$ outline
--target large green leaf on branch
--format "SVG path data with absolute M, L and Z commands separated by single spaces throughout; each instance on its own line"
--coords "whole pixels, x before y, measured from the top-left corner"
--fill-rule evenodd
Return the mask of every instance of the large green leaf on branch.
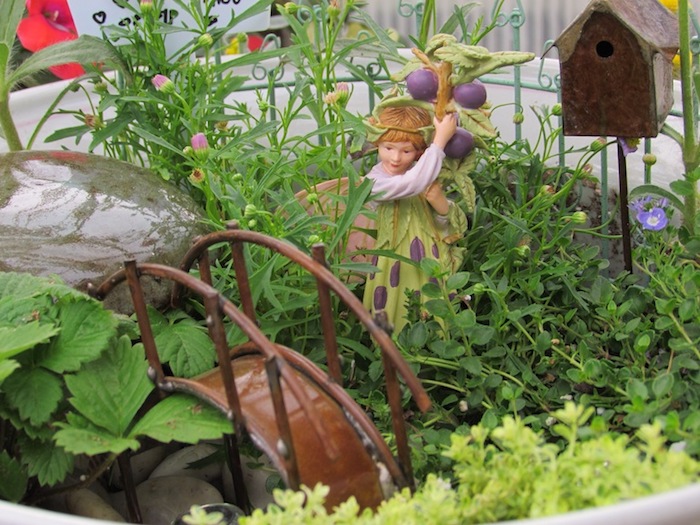
M 490 52 L 479 46 L 470 46 L 463 44 L 455 44 L 436 50 L 435 55 L 439 60 L 447 61 L 453 64 L 454 72 L 450 82 L 454 85 L 470 82 L 479 77 L 502 67 L 520 64 L 531 61 L 535 58 L 534 53 L 513 51 Z
M 53 325 L 49 324 L 40 325 L 38 321 L 34 321 L 30 323 L 12 328 L 6 327 L 0 327 L 0 361 L 7 359 L 39 344 L 47 341 L 53 336 L 59 333 L 59 329 Z
M 139 440 L 129 437 L 116 436 L 108 431 L 92 424 L 85 418 L 78 414 L 68 413 L 65 423 L 55 423 L 60 429 L 55 435 L 55 443 L 70 453 L 77 454 L 95 455 L 107 453 L 119 454 L 127 450 L 138 450 L 140 446 Z
M 41 361 L 41 365 L 58 373 L 71 372 L 78 370 L 83 364 L 97 359 L 114 336 L 117 323 L 116 319 L 111 312 L 105 310 L 102 304 L 85 296 L 83 300 L 62 299 L 56 306 L 57 318 L 61 331 L 57 337 L 52 339 L 46 354 Z
M 103 429 L 116 438 L 128 437 L 130 427 L 136 414 L 154 387 L 147 375 L 147 364 L 142 352 L 133 347 L 127 336 L 122 336 L 114 348 L 104 353 L 101 358 L 86 365 L 77 374 L 65 376 L 65 381 L 72 396 L 69 401 L 78 412 L 95 426 Z
M 206 331 L 192 319 L 186 319 L 179 322 L 165 326 L 154 336 L 160 359 L 171 366 L 174 376 L 191 377 L 212 369 L 215 365 L 216 354 L 211 340 Z
M 38 426 L 48 421 L 57 408 L 59 403 L 63 399 L 62 380 L 57 376 L 42 368 L 32 368 L 27 367 L 17 370 L 2 383 L 2 389 L 5 393 L 6 399 L 9 405 L 18 411 L 20 418 L 34 426 Z
M 195 443 L 204 439 L 219 439 L 223 434 L 232 432 L 232 425 L 220 411 L 194 397 L 181 394 L 174 394 L 161 401 L 144 416 L 134 427 L 133 436 L 147 436 L 165 443 L 175 440 L 184 443 Z

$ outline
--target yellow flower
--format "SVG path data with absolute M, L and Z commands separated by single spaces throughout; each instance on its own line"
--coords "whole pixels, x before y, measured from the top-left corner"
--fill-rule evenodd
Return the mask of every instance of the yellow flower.
M 239 53 L 240 51 L 239 42 L 237 38 L 232 38 L 228 46 L 225 51 L 225 54 L 230 55 L 240 54 Z
M 666 8 L 675 13 L 678 11 L 678 0 L 659 0 L 660 3 L 666 7 Z

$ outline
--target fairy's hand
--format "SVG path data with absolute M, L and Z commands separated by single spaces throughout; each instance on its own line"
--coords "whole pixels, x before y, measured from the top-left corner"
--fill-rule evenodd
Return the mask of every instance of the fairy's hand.
M 457 128 L 458 118 L 457 113 L 449 113 L 444 116 L 442 120 L 440 120 L 434 116 L 435 133 L 433 143 L 443 149 L 455 133 Z
M 425 198 L 438 215 L 447 215 L 449 208 L 449 203 L 440 184 L 437 181 L 432 183 L 424 193 Z

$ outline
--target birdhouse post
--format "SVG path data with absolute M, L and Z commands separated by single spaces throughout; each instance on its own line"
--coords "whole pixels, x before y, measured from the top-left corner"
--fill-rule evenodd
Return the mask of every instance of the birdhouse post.
M 656 0 L 592 0 L 585 9 L 563 32 L 555 42 L 559 53 L 563 131 L 564 135 L 618 137 L 618 167 L 625 270 L 632 271 L 631 243 L 626 163 L 621 141 L 625 138 L 656 137 L 673 105 L 673 59 L 679 48 L 678 19 Z

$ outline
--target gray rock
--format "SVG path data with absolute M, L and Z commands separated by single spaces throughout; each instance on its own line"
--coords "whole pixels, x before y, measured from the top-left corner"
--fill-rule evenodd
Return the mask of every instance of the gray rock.
M 71 514 L 95 519 L 116 522 L 124 522 L 126 521 L 121 514 L 116 511 L 110 504 L 97 494 L 87 489 L 80 489 L 66 494 L 66 511 Z
M 193 468 L 189 465 L 208 458 L 218 451 L 216 446 L 206 443 L 200 443 L 195 445 L 185 447 L 165 458 L 153 471 L 149 477 L 151 479 L 167 476 L 183 476 L 194 477 L 209 482 L 220 479 L 221 471 L 221 461 L 216 459 L 201 467 Z
M 196 235 L 205 233 L 202 213 L 194 200 L 149 170 L 124 162 L 97 155 L 64 151 L 21 151 L 0 155 L 0 271 L 26 272 L 40 276 L 56 274 L 71 286 L 84 290 L 89 282 L 97 284 L 120 267 L 125 260 L 150 261 L 176 266 Z M 125 285 L 119 294 L 110 294 L 107 306 L 126 313 L 132 309 L 128 293 Z M 159 295 L 162 303 L 166 296 L 165 287 L 161 286 L 147 293 Z
M 241 457 L 242 466 L 244 479 L 249 500 L 253 508 L 265 509 L 270 504 L 275 502 L 271 491 L 268 491 L 268 479 L 272 476 L 279 477 L 278 471 L 273 466 L 268 457 L 263 454 L 256 459 L 246 456 Z M 235 501 L 235 490 L 233 484 L 233 478 L 228 466 L 224 464 L 222 468 L 222 478 L 224 495 L 227 501 Z
M 137 496 L 142 515 L 143 523 L 147 525 L 169 525 L 179 516 L 188 512 L 192 505 L 202 505 L 210 503 L 223 503 L 222 494 L 214 487 L 208 483 L 199 479 L 183 476 L 168 476 L 147 480 L 136 487 Z M 115 510 L 128 517 L 125 494 L 121 492 L 114 495 L 111 500 Z
M 158 466 L 167 456 L 172 447 L 165 445 L 158 445 L 139 452 L 131 456 L 130 461 L 132 475 L 134 484 L 137 485 L 146 480 Z M 110 486 L 119 489 L 123 489 L 123 482 L 119 463 L 115 463 L 110 478 Z

